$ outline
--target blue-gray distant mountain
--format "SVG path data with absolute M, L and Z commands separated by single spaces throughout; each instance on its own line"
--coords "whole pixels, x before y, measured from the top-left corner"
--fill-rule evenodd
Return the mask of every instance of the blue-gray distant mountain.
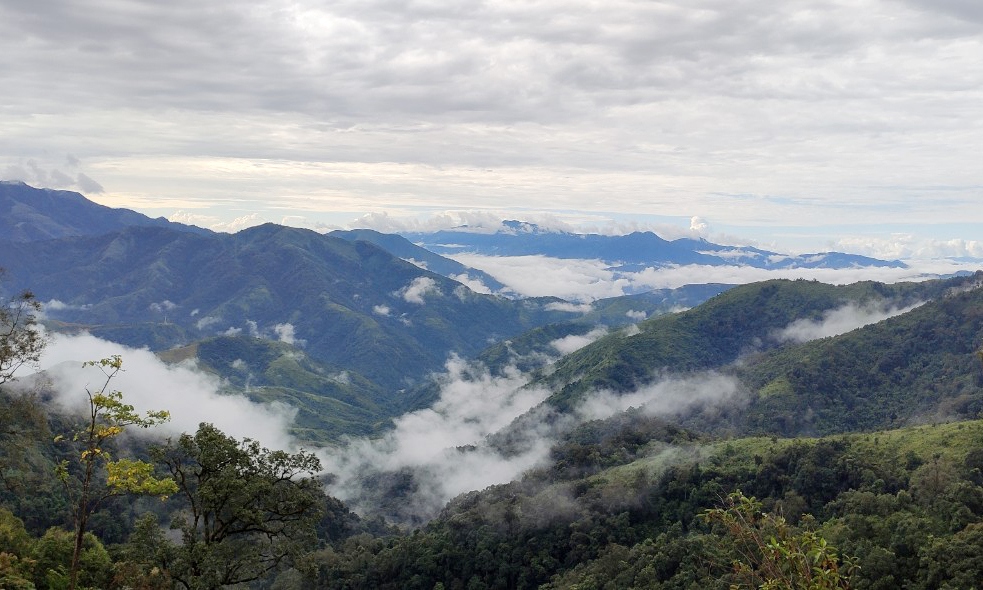
M 833 252 L 796 255 L 789 255 L 748 247 L 719 245 L 700 239 L 665 240 L 652 232 L 636 232 L 619 236 L 584 234 L 547 230 L 532 223 L 505 221 L 499 230 L 493 233 L 462 228 L 432 232 L 406 232 L 401 234 L 412 242 L 438 254 L 447 255 L 470 253 L 491 256 L 511 256 L 540 255 L 565 259 L 595 259 L 610 263 L 614 270 L 628 271 L 671 265 L 739 265 L 772 270 L 794 268 L 831 268 L 880 267 L 905 268 L 905 264 L 897 260 L 887 261 L 864 256 Z
M 164 218 L 152 218 L 128 209 L 106 207 L 93 202 L 77 192 L 35 188 L 21 182 L 0 181 L 0 239 L 17 242 L 26 242 L 74 236 L 103 234 L 134 226 L 163 227 L 200 234 L 211 234 L 210 230 L 168 221 Z
M 415 244 L 398 234 L 387 234 L 368 229 L 330 231 L 328 235 L 351 241 L 361 240 L 373 243 L 383 248 L 392 254 L 434 272 L 467 284 L 474 282 L 479 282 L 494 292 L 506 291 L 507 287 L 489 274 L 484 272 L 464 265 L 458 262 L 439 255 Z

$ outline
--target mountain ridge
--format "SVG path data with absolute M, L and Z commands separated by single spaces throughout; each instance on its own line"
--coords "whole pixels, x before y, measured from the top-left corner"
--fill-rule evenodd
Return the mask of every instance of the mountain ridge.
M 772 252 L 752 247 L 719 245 L 703 239 L 683 238 L 667 241 L 651 231 L 637 231 L 622 235 L 583 234 L 557 230 L 545 230 L 532 223 L 508 220 L 496 231 L 474 231 L 467 227 L 429 232 L 399 232 L 405 238 L 437 254 L 448 255 L 467 253 L 488 256 L 518 256 L 541 255 L 564 259 L 576 258 L 601 260 L 611 264 L 614 269 L 625 270 L 672 265 L 743 265 L 772 270 L 795 268 L 833 268 L 874 267 L 907 268 L 901 260 L 887 261 L 860 255 L 832 252 L 791 255 Z
M 97 204 L 76 192 L 32 187 L 23 182 L 0 181 L 0 233 L 7 241 L 26 242 L 59 238 L 77 235 L 94 235 L 116 231 L 132 226 L 144 226 L 165 227 L 193 233 L 207 234 L 214 233 L 204 228 L 169 221 L 162 217 L 154 219 L 129 209 L 109 207 Z

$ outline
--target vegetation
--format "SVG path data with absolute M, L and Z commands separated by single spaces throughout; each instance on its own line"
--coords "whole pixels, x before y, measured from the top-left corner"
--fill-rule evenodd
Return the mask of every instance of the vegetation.
M 636 409 L 560 431 L 546 463 L 513 482 L 463 494 L 449 503 L 437 518 L 415 529 L 395 529 L 371 514 L 361 519 L 323 491 L 319 461 L 312 453 L 269 450 L 256 441 L 233 439 L 208 424 L 157 447 L 121 438 L 126 429 L 160 422 L 166 414 L 137 415 L 109 385 L 122 365 L 118 356 L 95 363 L 106 375 L 101 389 L 89 392 L 87 421 L 80 425 L 46 405 L 47 391 L 26 397 L 4 390 L 0 413 L 0 588 L 210 589 L 227 587 L 369 589 L 808 588 L 970 588 L 983 586 L 983 421 L 976 419 L 983 410 L 983 293 L 977 276 L 917 284 L 832 286 L 806 281 L 772 281 L 730 289 L 695 309 L 645 320 L 635 334 L 611 334 L 554 364 L 529 361 L 539 384 L 552 387 L 549 418 L 562 425 L 586 396 L 599 389 L 623 394 L 662 376 L 714 369 L 740 381 L 741 402 L 722 412 L 690 411 L 670 420 Z M 140 239 L 179 253 L 215 247 L 208 271 L 237 286 L 235 297 L 185 292 L 182 301 L 239 321 L 254 313 L 292 309 L 318 316 L 317 334 L 304 334 L 310 348 L 239 335 L 202 338 L 170 353 L 173 360 L 194 358 L 258 399 L 288 399 L 299 404 L 298 429 L 309 440 L 335 440 L 345 426 L 359 433 L 378 432 L 387 415 L 427 401 L 433 390 L 415 389 L 395 404 L 379 380 L 368 377 L 380 354 L 398 368 L 419 361 L 438 363 L 433 342 L 474 351 L 492 323 L 508 320 L 511 327 L 535 325 L 547 316 L 461 291 L 443 312 L 408 305 L 404 322 L 369 311 L 368 292 L 389 297 L 418 272 L 366 243 L 340 243 L 303 232 L 264 227 L 238 238 L 235 248 L 202 235 L 176 239 L 163 229 L 147 229 L 103 243 L 97 251 L 127 258 L 134 278 L 173 289 L 171 259 L 132 249 Z M 799 318 L 819 320 L 845 302 L 887 302 L 903 305 L 929 301 L 914 311 L 849 333 L 800 344 L 785 342 L 775 333 Z M 542 354 L 555 338 L 587 332 L 585 324 L 553 324 L 491 347 L 484 356 L 494 372 L 523 356 Z M 31 345 L 0 349 L 0 363 L 31 362 L 42 340 L 33 338 L 37 306 L 29 296 L 7 323 Z M 147 303 L 131 292 L 117 294 L 121 309 L 101 308 L 95 314 L 145 316 Z M 332 257 L 347 270 L 370 268 L 384 276 L 354 284 L 348 275 L 324 275 L 322 261 Z M 185 339 L 192 324 L 186 317 L 180 327 L 158 323 L 142 337 Z M 249 263 L 276 269 L 279 282 L 243 278 L 236 268 Z M 413 484 L 396 473 L 388 502 L 399 503 Z M 596 314 L 624 315 L 633 301 L 610 301 Z M 491 437 L 500 450 L 509 450 L 507 432 Z M 317 351 L 344 341 L 329 361 Z M 170 495 L 163 504 L 143 495 Z
M 157 528 L 153 518 L 140 524 L 136 541 L 145 562 L 162 570 L 180 587 L 190 590 L 213 589 L 257 580 L 315 544 L 315 528 L 323 498 L 320 485 L 311 477 L 320 471 L 320 463 L 313 454 L 302 452 L 294 454 L 262 448 L 257 441 L 237 441 L 208 424 L 202 424 L 195 435 L 182 435 L 174 444 L 153 451 L 155 460 L 164 465 L 179 488 L 181 507 L 170 526 L 181 532 L 181 543 L 170 542 Z
M 38 361 L 45 342 L 37 322 L 37 315 L 41 310 L 41 306 L 31 291 L 26 290 L 9 299 L 0 298 L 0 385 L 10 380 L 14 372 L 24 364 Z M 3 279 L 3 269 L 0 267 L 0 279 Z
M 166 411 L 150 411 L 144 417 L 136 413 L 133 406 L 123 403 L 122 393 L 108 388 L 111 382 L 122 368 L 122 357 L 115 356 L 84 364 L 100 367 L 106 378 L 100 388 L 94 391 L 86 390 L 88 401 L 86 421 L 72 436 L 71 443 L 76 449 L 76 458 L 81 468 L 78 474 L 70 470 L 69 460 L 64 460 L 58 465 L 57 472 L 71 500 L 74 526 L 74 539 L 69 572 L 68 590 L 76 590 L 84 541 L 89 518 L 99 504 L 111 497 L 124 494 L 140 494 L 166 497 L 178 490 L 174 480 L 155 478 L 153 465 L 144 461 L 123 458 L 114 460 L 106 445 L 124 432 L 127 427 L 149 428 L 170 419 Z M 105 482 L 101 481 L 100 469 L 105 471 Z

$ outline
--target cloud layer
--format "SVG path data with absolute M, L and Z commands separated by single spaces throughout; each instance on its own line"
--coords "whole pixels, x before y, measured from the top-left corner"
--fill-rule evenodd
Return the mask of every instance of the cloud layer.
M 86 399 L 85 389 L 98 389 L 105 381 L 105 375 L 96 368 L 82 368 L 81 363 L 119 355 L 123 357 L 123 370 L 111 383 L 111 388 L 123 392 L 125 402 L 134 406 L 137 411 L 165 410 L 171 413 L 171 420 L 149 433 L 161 436 L 174 436 L 185 432 L 194 433 L 201 422 L 210 422 L 228 434 L 240 438 L 251 438 L 270 448 L 293 449 L 296 444 L 288 433 L 295 411 L 284 405 L 263 405 L 252 402 L 242 396 L 221 394 L 219 380 L 195 370 L 192 366 L 166 365 L 147 349 L 133 349 L 86 334 L 75 336 L 54 334 L 41 359 L 41 367 L 46 370 L 57 396 L 55 401 L 69 411 L 78 411 Z
M 487 272 L 516 293 L 523 296 L 554 296 L 577 301 L 588 301 L 657 289 L 676 288 L 689 284 L 706 283 L 741 284 L 778 278 L 798 279 L 813 279 L 832 284 L 847 284 L 859 281 L 870 280 L 892 283 L 900 281 L 923 280 L 960 271 L 974 272 L 983 266 L 977 261 L 930 260 L 912 261 L 907 269 L 889 268 L 804 269 L 769 270 L 743 266 L 711 266 L 691 265 L 649 268 L 637 271 L 617 271 L 610 268 L 609 264 L 599 260 L 560 259 L 537 255 L 533 256 L 499 257 L 470 254 L 458 254 L 450 257 L 466 265 Z M 575 310 L 576 307 L 564 304 L 563 309 Z
M 575 223 L 643 216 L 701 231 L 711 222 L 724 231 L 752 227 L 810 234 L 811 241 L 863 239 L 873 225 L 912 225 L 941 242 L 973 239 L 951 223 L 981 223 L 979 154 L 983 149 L 983 21 L 973 3 L 881 0 L 846 5 L 830 0 L 775 3 L 712 0 L 701 2 L 482 1 L 393 3 L 387 0 L 215 2 L 91 1 L 86 3 L 9 1 L 0 5 L 0 77 L 5 89 L 0 142 L 0 176 L 85 191 L 105 201 L 229 229 L 267 220 L 321 228 L 372 213 L 415 215 L 467 207 L 481 211 L 551 213 Z

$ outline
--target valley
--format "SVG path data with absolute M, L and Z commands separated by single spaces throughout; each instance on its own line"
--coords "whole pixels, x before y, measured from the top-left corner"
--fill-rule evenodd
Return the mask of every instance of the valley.
M 620 272 L 692 264 L 762 270 L 904 270 L 904 263 L 833 253 L 798 257 L 638 233 L 618 239 L 551 232 L 520 222 L 506 222 L 500 234 L 451 231 L 397 235 L 365 230 L 318 232 L 267 223 L 227 235 L 97 205 L 77 194 L 1 183 L 0 296 L 13 303 L 25 289 L 41 310 L 4 320 L 7 338 L 33 330 L 44 336 L 45 350 L 0 387 L 4 402 L 0 414 L 0 587 L 61 589 L 68 582 L 73 492 L 88 475 L 77 445 L 81 404 L 96 388 L 88 362 L 119 355 L 124 371 L 107 379 L 134 411 L 168 410 L 169 423 L 109 440 L 98 473 L 107 494 L 91 504 L 81 585 L 96 588 L 694 588 L 757 587 L 811 559 L 835 585 L 809 587 L 906 588 L 973 587 L 983 574 L 983 270 L 890 283 L 870 280 L 835 283 L 789 277 L 739 283 L 701 282 L 599 298 L 525 297 L 488 272 L 463 264 L 460 254 L 595 259 Z M 240 530 L 226 537 L 200 531 L 189 516 L 218 496 L 237 518 L 290 522 L 290 527 Z M 109 468 L 130 459 L 186 485 L 178 494 L 150 494 L 112 486 Z M 785 553 L 778 563 L 767 544 L 747 544 L 753 538 L 776 538 Z M 3 362 L 30 354 L 8 345 L 0 350 Z M 247 555 L 239 574 L 219 567 Z

